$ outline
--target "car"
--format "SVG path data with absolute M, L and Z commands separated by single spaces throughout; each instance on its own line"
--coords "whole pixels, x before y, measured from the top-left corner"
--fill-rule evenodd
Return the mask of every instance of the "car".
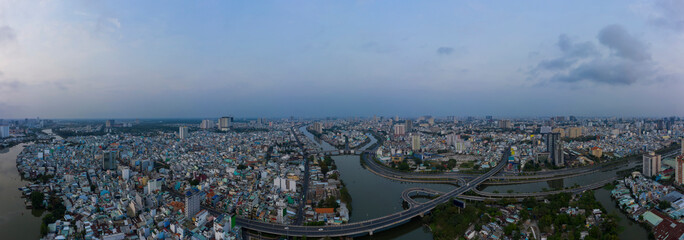
M 319 228 L 318 231 L 323 231 L 323 229 L 321 228 Z

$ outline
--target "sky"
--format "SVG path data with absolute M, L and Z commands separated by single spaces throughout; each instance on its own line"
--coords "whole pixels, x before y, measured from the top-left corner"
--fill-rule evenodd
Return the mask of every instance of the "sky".
M 521 117 L 558 115 L 640 117 L 684 116 L 684 1 L 672 0 L 635 1 L 616 0 L 600 1 L 182 1 L 58 1 L 0 0 L 0 118 L 183 118 L 231 115 L 236 117 L 413 116 L 482 116 Z

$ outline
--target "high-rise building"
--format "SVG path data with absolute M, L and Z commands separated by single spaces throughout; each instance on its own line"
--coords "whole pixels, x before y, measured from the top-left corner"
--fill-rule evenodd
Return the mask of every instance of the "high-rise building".
M 461 138 L 456 134 L 450 134 L 446 136 L 447 145 L 451 146 L 459 139 Z
M 160 178 L 156 179 L 148 180 L 147 185 L 148 189 L 148 193 L 153 193 L 159 191 L 161 191 L 164 178 Z
M 556 128 L 551 132 L 555 133 L 559 133 L 560 134 L 560 138 L 564 138 L 566 135 L 565 129 L 561 128 Z
M 229 129 L 232 125 L 233 121 L 233 117 L 221 117 L 219 120 L 219 127 L 221 131 L 225 131 L 229 130 Z
M 556 166 L 563 166 L 564 164 L 563 149 L 561 137 L 560 133 L 556 133 L 552 132 L 553 133 L 548 133 L 544 134 L 547 152 L 549 152 L 549 161 Z
M 188 128 L 187 126 L 180 126 L 179 129 L 179 138 L 184 139 L 188 137 L 189 137 L 189 133 Z
M 122 179 L 127 180 L 130 178 L 130 168 L 128 167 L 123 167 L 121 170 L 121 175 Z
M 200 208 L 201 196 L 199 192 L 195 190 L 191 190 L 185 193 L 185 215 L 187 219 L 190 219 L 196 215 L 200 210 Z
M 319 122 L 314 122 L 312 127 L 314 131 L 320 134 L 323 132 L 323 124 L 322 124 Z
M 412 136 L 412 141 L 411 143 L 412 151 L 419 151 L 421 148 L 421 140 L 419 135 L 417 134 L 413 135 Z
M 394 135 L 398 136 L 402 136 L 406 134 L 406 126 L 403 124 L 397 124 L 393 126 L 393 131 Z
M 681 156 L 678 156 L 676 161 L 675 176 L 675 182 L 678 184 L 684 184 L 684 155 L 679 155 Z
M 406 127 L 406 131 L 408 132 L 412 132 L 413 128 L 413 121 L 409 119 L 408 119 L 406 120 L 405 121 Z
M 504 129 L 509 129 L 513 127 L 513 125 L 511 121 L 509 120 L 505 120 L 506 119 L 502 120 L 499 120 L 499 128 Z
M 105 126 L 106 128 L 110 128 L 114 125 L 115 121 L 116 120 L 106 120 Z
M 0 138 L 6 138 L 10 137 L 9 130 L 9 126 L 5 125 L 0 125 Z
M 565 131 L 567 136 L 567 137 L 571 138 L 575 138 L 583 136 L 582 135 L 582 128 L 578 127 L 570 127 Z
M 684 155 L 684 138 L 682 139 L 681 140 L 681 155 Z
M 200 128 L 203 129 L 211 129 L 216 127 L 216 125 L 214 121 L 209 119 L 204 119 L 200 125 Z
M 656 176 L 660 170 L 661 166 L 661 155 L 658 155 L 653 152 L 649 152 L 649 153 L 643 155 L 643 165 L 642 174 L 647 177 L 649 177 Z
M 117 167 L 117 160 L 119 157 L 119 152 L 116 150 L 103 150 L 102 153 L 102 169 L 105 170 L 115 170 Z

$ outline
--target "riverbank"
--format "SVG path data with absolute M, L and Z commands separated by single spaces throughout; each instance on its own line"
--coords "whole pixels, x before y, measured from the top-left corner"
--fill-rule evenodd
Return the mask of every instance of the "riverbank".
M 16 158 L 22 151 L 27 144 L 23 143 L 12 147 L 0 150 L 0 190 L 4 194 L 0 194 L 0 231 L 3 235 L 2 239 L 40 239 L 40 233 L 41 219 L 43 211 L 33 211 L 26 208 L 21 192 L 17 190 L 30 183 L 22 180 L 16 166 Z
M 646 229 L 637 222 L 631 219 L 622 211 L 616 208 L 617 203 L 611 198 L 610 194 L 610 190 L 605 188 L 601 188 L 596 190 L 594 195 L 596 199 L 606 210 L 608 214 L 614 214 L 618 216 L 619 220 L 619 226 L 621 230 L 618 236 L 621 239 L 648 239 L 648 230 Z

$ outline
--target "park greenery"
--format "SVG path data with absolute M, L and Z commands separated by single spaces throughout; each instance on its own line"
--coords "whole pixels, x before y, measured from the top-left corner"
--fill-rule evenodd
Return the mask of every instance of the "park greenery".
M 496 221 L 504 227 L 504 233 L 514 239 L 520 239 L 521 225 L 528 220 L 537 223 L 541 231 L 549 234 L 548 239 L 579 239 L 581 232 L 586 231 L 590 234 L 585 239 L 591 240 L 596 239 L 618 239 L 618 234 L 620 230 L 618 226 L 618 217 L 613 214 L 605 214 L 605 210 L 595 198 L 592 190 L 573 197 L 570 193 L 561 193 L 547 196 L 546 201 L 542 202 L 534 198 L 526 198 L 521 202 L 520 221 L 516 224 L 506 224 L 497 219 L 502 214 L 500 208 L 515 202 L 508 200 L 501 200 L 497 202 L 469 202 L 466 208 L 461 209 L 450 202 L 439 205 L 433 210 L 432 214 L 423 218 L 424 223 L 432 229 L 435 239 L 460 239 L 470 227 L 475 230 L 480 230 L 481 226 L 490 222 Z M 602 221 L 596 226 L 586 226 L 586 218 L 592 215 L 593 209 L 599 209 L 603 211 Z M 559 210 L 562 208 L 573 207 L 586 210 L 584 214 L 572 216 Z

